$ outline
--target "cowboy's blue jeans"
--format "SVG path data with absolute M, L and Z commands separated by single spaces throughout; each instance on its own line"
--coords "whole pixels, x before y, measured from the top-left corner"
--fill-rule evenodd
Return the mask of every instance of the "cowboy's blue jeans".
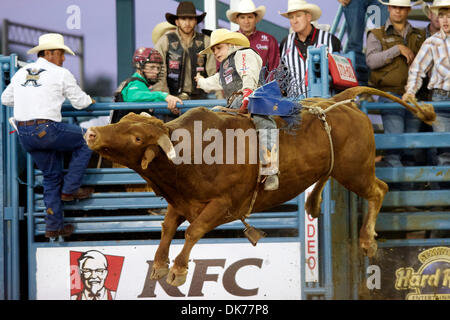
M 36 165 L 43 173 L 44 202 L 47 209 L 46 220 L 46 231 L 55 231 L 63 228 L 63 210 L 61 198 L 61 192 L 69 194 L 73 193 L 80 187 L 85 170 L 89 162 L 92 152 L 88 147 L 83 137 L 84 132 L 82 128 L 76 125 L 59 122 L 48 122 L 43 124 L 36 124 L 28 126 L 18 126 L 18 132 L 19 140 L 24 149 L 29 152 Z M 68 171 L 64 176 L 63 168 L 64 152 L 71 152 L 71 159 L 68 167 Z
M 432 125 L 434 132 L 450 132 L 450 111 L 436 111 L 436 119 Z M 450 165 L 450 148 L 440 148 L 437 152 L 436 159 L 432 162 L 440 166 Z M 448 101 L 448 97 L 441 95 L 437 93 L 432 93 L 432 101 L 436 102 L 441 101 Z
M 348 43 L 346 52 L 353 51 L 355 52 L 356 66 L 355 68 L 357 73 L 358 80 L 367 81 L 367 72 L 363 74 L 362 69 L 367 68 L 366 63 L 366 58 L 363 50 L 365 27 L 365 18 L 368 8 L 373 5 L 379 7 L 379 18 L 377 11 L 369 12 L 369 19 L 375 19 L 374 23 L 380 23 L 377 27 L 384 25 L 389 15 L 387 8 L 387 6 L 383 5 L 376 0 L 352 0 L 343 10 L 347 25 L 347 31 Z M 366 85 L 365 83 L 359 83 Z
M 385 110 L 381 111 L 382 119 L 383 123 L 384 133 L 389 134 L 414 133 L 419 132 L 421 125 L 421 121 L 405 108 L 401 107 L 403 109 L 391 110 Z M 412 156 L 415 150 L 409 150 L 403 151 L 394 149 L 386 151 L 386 156 L 385 154 L 384 159 L 387 165 L 393 167 L 399 167 L 403 166 L 401 159 L 402 154 L 407 154 Z M 393 103 L 393 101 L 387 98 L 379 97 L 378 102 L 383 103 Z

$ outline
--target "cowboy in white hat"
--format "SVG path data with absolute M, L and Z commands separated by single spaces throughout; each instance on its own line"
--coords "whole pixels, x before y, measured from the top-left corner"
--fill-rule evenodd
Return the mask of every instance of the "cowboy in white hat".
M 384 26 L 370 30 L 367 35 L 366 54 L 366 61 L 370 71 L 369 84 L 376 88 L 393 94 L 400 97 L 405 93 L 405 87 L 408 76 L 408 69 L 415 57 L 425 39 L 425 30 L 413 27 L 407 19 L 413 5 L 410 0 L 390 0 L 388 3 L 379 1 L 388 7 L 389 17 Z M 422 123 L 402 110 L 383 110 L 381 113 L 385 133 L 393 133 L 418 132 Z M 384 156 L 384 160 L 388 166 L 399 167 L 403 166 L 401 159 L 403 152 L 396 150 L 388 150 Z M 379 102 L 388 102 L 388 100 L 380 97 Z M 400 188 L 405 189 L 411 187 L 405 184 Z
M 265 5 L 256 7 L 252 0 L 241 0 L 238 5 L 237 9 L 235 10 L 230 9 L 226 11 L 226 15 L 229 21 L 239 25 L 239 32 L 245 35 L 250 40 L 250 47 L 256 50 L 260 55 L 263 61 L 263 65 L 270 71 L 276 68 L 279 63 L 279 52 L 278 41 L 271 34 L 256 30 L 256 24 L 263 19 L 266 11 Z
M 250 95 L 257 88 L 259 80 L 259 76 L 262 66 L 262 60 L 258 53 L 250 47 L 250 43 L 246 36 L 238 32 L 233 32 L 226 29 L 217 29 L 211 33 L 211 43 L 201 54 L 212 52 L 220 64 L 219 72 L 209 78 L 204 78 L 200 75 L 196 77 L 198 86 L 208 92 L 214 90 L 223 90 L 228 101 L 228 108 L 237 109 L 246 113 Z M 270 171 L 262 169 L 261 174 L 268 175 L 265 183 L 265 190 L 274 190 L 278 189 L 278 167 L 274 165 L 268 160 L 264 167 L 274 169 Z M 264 130 L 277 129 L 275 121 L 270 116 L 254 114 L 252 117 L 258 132 L 267 132 Z M 260 147 L 260 159 L 271 159 L 268 155 L 271 151 L 276 150 L 275 143 L 270 134 L 267 138 L 267 144 L 264 151 Z
M 427 71 L 431 69 L 430 78 L 427 87 L 431 92 L 431 97 L 432 101 L 450 101 L 450 0 L 435 0 L 429 9 L 437 14 L 440 26 L 440 30 L 425 40 L 409 70 L 409 74 L 406 88 L 406 92 L 403 96 L 403 100 L 407 101 L 415 98 L 416 93 L 422 85 L 422 79 L 427 75 Z M 450 132 L 450 111 L 436 109 L 436 119 L 432 126 L 435 132 Z M 441 166 L 450 165 L 450 149 L 439 149 L 433 163 Z
M 286 12 L 278 12 L 284 17 L 288 18 L 293 32 L 283 39 L 280 45 L 280 49 L 281 53 L 280 57 L 283 64 L 288 67 L 294 88 L 290 94 L 297 95 L 307 95 L 306 80 L 307 58 L 307 47 L 312 46 L 317 47 L 327 45 L 329 53 L 341 51 L 341 43 L 335 36 L 324 30 L 315 28 L 312 22 L 320 18 L 322 11 L 319 6 L 307 2 L 303 0 L 288 0 L 288 8 Z
M 49 33 L 43 35 L 39 37 L 39 44 L 26 52 L 29 54 L 38 53 L 41 51 L 48 50 L 53 50 L 60 49 L 72 55 L 76 55 L 75 54 L 69 47 L 64 44 L 64 39 L 62 35 L 61 34 L 53 33 Z
M 159 91 L 167 92 L 182 99 L 207 99 L 207 94 L 202 90 L 197 88 L 194 80 L 194 76 L 199 73 L 206 77 L 216 72 L 216 63 L 212 54 L 206 55 L 198 55 L 198 53 L 208 46 L 210 40 L 209 36 L 203 34 L 196 31 L 197 24 L 203 21 L 207 12 L 198 15 L 194 4 L 189 1 L 181 1 L 177 8 L 176 14 L 166 13 L 166 21 L 176 27 L 175 31 L 167 31 L 159 38 L 154 47 L 162 55 L 163 59 L 162 73 L 161 80 L 154 86 L 154 90 Z
M 61 108 L 63 103 L 67 98 L 75 109 L 83 109 L 95 102 L 91 97 L 82 91 L 70 71 L 62 67 L 65 57 L 65 52 L 74 55 L 73 51 L 65 45 L 63 35 L 51 33 L 39 36 L 39 44 L 27 53 L 37 53 L 38 58 L 35 62 L 28 64 L 17 71 L 4 91 L 1 97 L 2 104 L 14 107 L 14 122 L 21 145 L 30 154 L 38 168 L 43 172 L 44 201 L 46 208 L 46 229 L 45 236 L 49 238 L 71 235 L 74 229 L 73 225 L 64 225 L 62 201 L 71 201 L 77 198 L 87 198 L 93 192 L 93 188 L 80 188 L 83 176 L 90 159 L 92 151 L 88 147 L 83 137 L 83 130 L 77 125 L 62 122 Z M 62 160 L 64 152 L 73 152 L 66 175 L 63 174 Z

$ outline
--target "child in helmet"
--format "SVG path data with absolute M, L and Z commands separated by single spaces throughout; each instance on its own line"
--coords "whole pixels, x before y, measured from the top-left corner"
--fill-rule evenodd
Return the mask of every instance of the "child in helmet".
M 262 67 L 262 59 L 256 51 L 250 48 L 249 40 L 243 34 L 225 29 L 219 29 L 212 32 L 210 46 L 198 54 L 206 54 L 212 51 L 216 59 L 220 64 L 219 72 L 212 76 L 205 78 L 199 75 L 194 79 L 197 81 L 197 86 L 207 92 L 215 90 L 223 90 L 228 101 L 228 107 L 234 109 L 239 109 L 246 112 L 250 94 L 257 88 L 258 84 L 260 71 Z M 259 135 L 260 141 L 264 139 L 267 143 L 260 152 L 260 157 L 264 166 L 261 174 L 267 176 L 264 186 L 264 190 L 274 190 L 278 189 L 278 165 L 272 160 L 277 152 L 277 147 L 274 137 L 266 133 L 271 133 L 272 129 L 277 129 L 276 123 L 271 116 L 252 114 L 252 118 Z M 235 93 L 241 93 L 239 96 Z
M 129 78 L 123 81 L 119 86 L 115 93 L 115 102 L 159 102 L 166 101 L 168 104 L 168 109 L 175 115 L 179 115 L 179 110 L 176 105 L 178 103 L 183 104 L 182 100 L 165 92 L 157 91 L 152 91 L 152 86 L 158 82 L 160 78 L 162 63 L 162 57 L 158 51 L 154 49 L 141 47 L 136 50 L 133 56 L 133 63 L 136 69 L 135 73 Z M 144 110 L 114 110 L 111 123 L 118 122 L 121 118 L 130 112 L 139 113 Z

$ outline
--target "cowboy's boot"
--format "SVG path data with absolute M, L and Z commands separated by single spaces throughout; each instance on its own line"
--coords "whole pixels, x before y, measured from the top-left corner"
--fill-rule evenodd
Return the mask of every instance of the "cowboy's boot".
M 264 191 L 270 191 L 277 190 L 279 186 L 279 182 L 278 173 L 279 172 L 278 165 L 278 154 L 277 145 L 272 146 L 272 152 L 265 148 L 264 159 L 263 164 L 261 168 L 261 175 L 266 175 L 267 177 L 264 184 Z

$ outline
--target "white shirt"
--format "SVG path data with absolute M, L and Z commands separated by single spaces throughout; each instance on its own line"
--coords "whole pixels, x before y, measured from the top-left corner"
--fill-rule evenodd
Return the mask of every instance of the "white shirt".
M 406 93 L 415 94 L 421 87 L 423 82 L 422 78 L 426 77 L 427 72 L 431 67 L 431 76 L 428 85 L 428 89 L 440 89 L 446 91 L 450 91 L 450 37 L 442 29 L 425 40 L 410 67 L 408 81 L 406 87 Z
M 1 103 L 5 105 L 14 107 L 14 118 L 18 121 L 24 121 L 36 119 L 48 119 L 58 122 L 62 121 L 61 108 L 66 98 L 67 98 L 75 109 L 82 109 L 88 107 L 92 102 L 91 97 L 82 91 L 80 87 L 77 85 L 76 80 L 69 70 L 58 66 L 50 62 L 43 58 L 38 58 L 36 62 L 27 65 L 18 70 L 1 96 Z

